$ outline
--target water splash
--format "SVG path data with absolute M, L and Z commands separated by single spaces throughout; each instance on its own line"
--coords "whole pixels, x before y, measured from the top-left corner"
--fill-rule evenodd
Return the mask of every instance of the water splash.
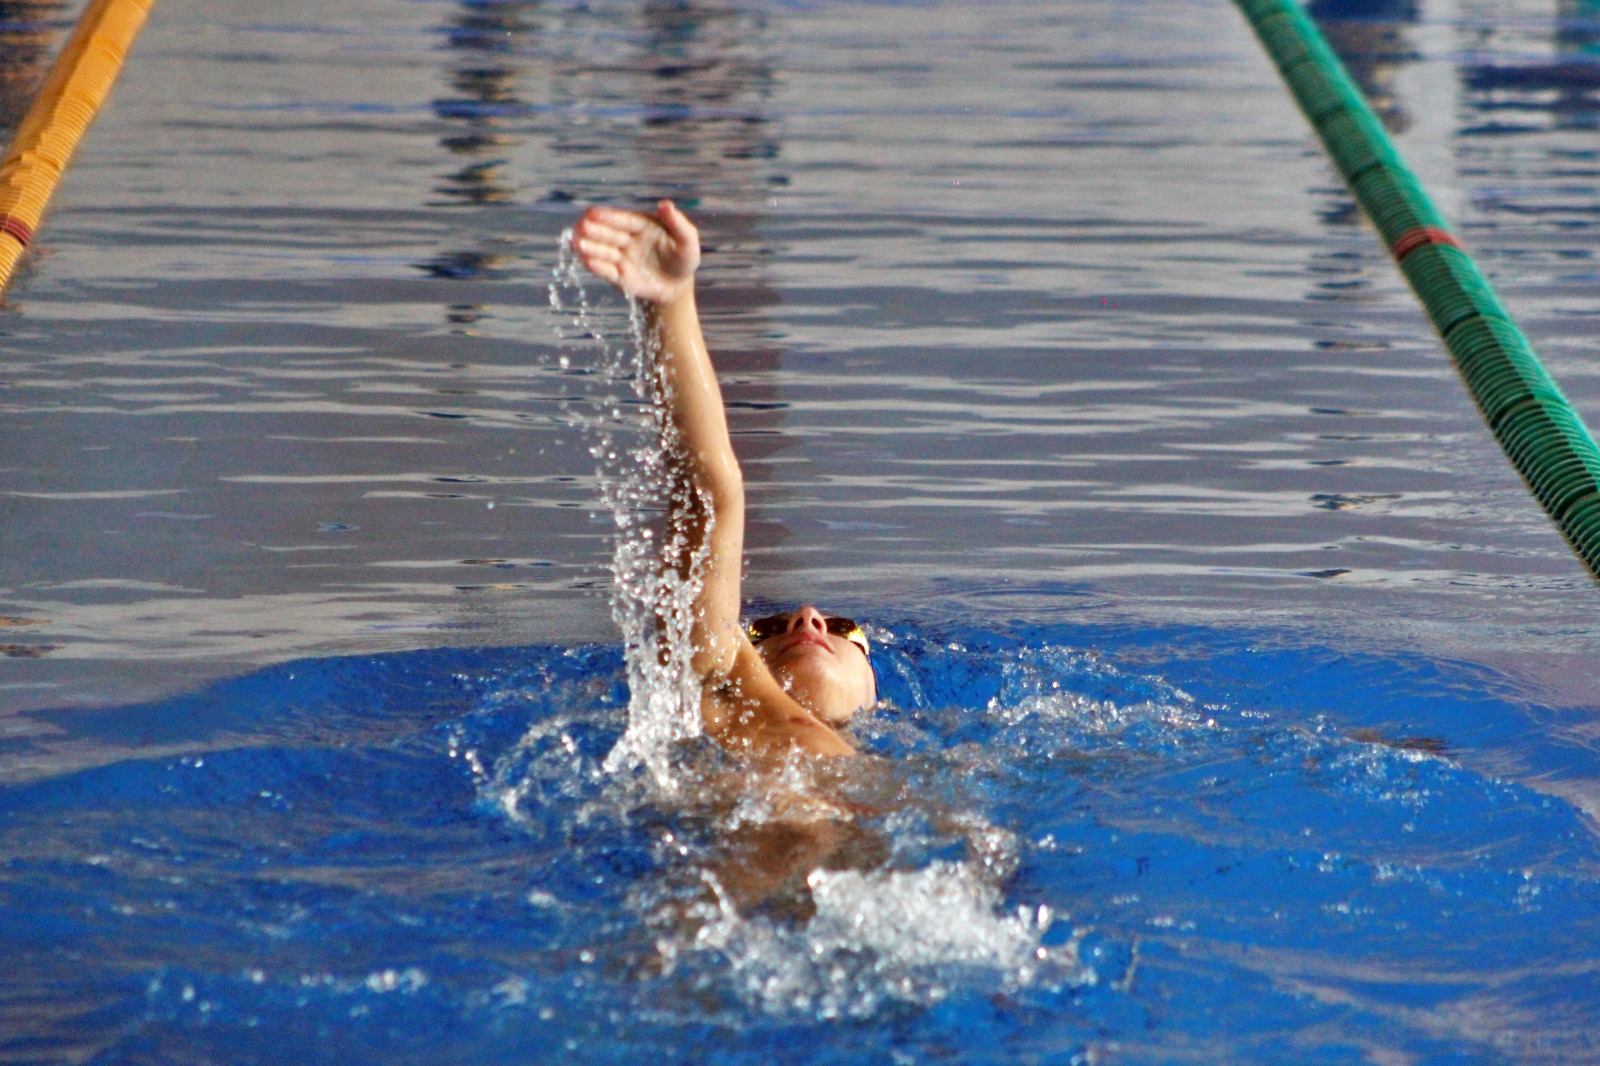
M 623 640 L 628 699 L 626 728 L 600 764 L 580 758 L 570 737 L 572 717 L 562 714 L 535 726 L 481 782 L 513 821 L 535 824 L 551 789 L 583 812 L 578 820 L 628 836 L 625 825 L 658 827 L 650 863 L 660 875 L 627 888 L 625 904 L 658 931 L 656 966 L 731 993 L 736 1001 L 769 1015 L 867 1019 L 892 1002 L 929 1005 L 965 991 L 1089 985 L 1096 972 L 1079 962 L 1076 931 L 1064 935 L 1050 906 L 1006 907 L 1003 886 L 1018 866 L 1017 840 L 974 813 L 949 809 L 902 783 L 870 808 L 897 810 L 887 821 L 926 824 L 927 832 L 878 827 L 841 807 L 838 790 L 868 788 L 867 780 L 824 773 L 802 758 L 775 769 L 705 765 L 680 743 L 701 733 L 697 685 L 689 657 L 694 604 L 703 580 L 705 537 L 691 535 L 687 519 L 710 509 L 683 475 L 682 444 L 666 414 L 669 397 L 643 311 L 636 302 L 592 301 L 567 234 L 549 288 L 562 348 L 561 368 L 573 386 L 562 417 L 590 441 L 601 501 L 615 527 L 610 608 Z M 656 797 L 625 789 L 588 795 L 585 783 L 643 766 Z M 959 862 L 937 854 L 958 842 L 932 825 L 959 823 L 969 857 Z M 791 875 L 776 878 L 766 859 L 795 865 Z M 787 841 L 796 851 L 761 851 L 761 841 Z M 662 792 L 671 796 L 670 816 L 656 803 Z M 603 833 L 605 852 L 614 853 L 619 840 Z M 834 832 L 806 831 L 816 822 L 832 823 Z
M 1064 943 L 1046 946 L 1043 939 L 1057 918 L 1049 907 L 1018 907 L 1012 915 L 1002 912 L 1002 892 L 982 863 L 940 861 L 912 870 L 815 870 L 806 878 L 817 912 L 798 928 L 758 917 L 741 917 L 717 885 L 715 915 L 696 932 L 694 950 L 717 952 L 727 960 L 726 976 L 740 1000 L 768 1014 L 809 1016 L 822 1019 L 871 1017 L 889 1002 L 931 1005 L 967 988 L 1083 987 L 1097 982 L 1095 970 L 1079 961 L 1077 933 Z
M 623 638 L 630 699 L 626 732 L 605 760 L 605 770 L 613 773 L 643 765 L 660 788 L 671 793 L 679 788 L 669 755 L 675 743 L 700 735 L 699 688 L 690 660 L 695 601 L 702 586 L 711 526 L 709 504 L 683 474 L 683 445 L 667 413 L 671 387 L 658 368 L 658 349 L 637 300 L 627 299 L 625 322 L 613 325 L 614 308 L 590 300 L 568 230 L 561 237 L 560 255 L 548 290 L 562 346 L 560 364 L 588 393 L 563 400 L 563 415 L 590 440 L 602 505 L 609 511 L 616 529 L 612 560 L 611 614 Z M 574 369 L 570 348 L 592 356 L 588 369 Z M 690 515 L 705 515 L 704 530 L 691 536 Z

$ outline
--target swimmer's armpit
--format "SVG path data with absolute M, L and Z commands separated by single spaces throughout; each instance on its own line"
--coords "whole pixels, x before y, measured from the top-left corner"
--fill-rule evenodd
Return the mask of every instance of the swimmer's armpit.
M 761 673 L 754 676 L 736 668 L 736 676 L 707 682 L 701 706 L 707 733 L 727 748 L 755 755 L 783 757 L 796 750 L 815 755 L 855 756 L 855 748 L 836 731 L 794 700 L 763 667 Z

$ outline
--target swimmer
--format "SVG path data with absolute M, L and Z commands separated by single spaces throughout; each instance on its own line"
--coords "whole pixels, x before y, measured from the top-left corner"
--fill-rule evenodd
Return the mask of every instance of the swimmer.
M 701 684 L 701 711 L 706 732 L 728 748 L 762 756 L 783 756 L 793 749 L 818 755 L 849 756 L 856 750 L 836 729 L 877 701 L 867 639 L 854 623 L 807 606 L 746 625 L 739 624 L 745 499 L 742 474 L 732 446 L 721 394 L 699 321 L 694 282 L 701 255 L 697 229 L 672 202 L 662 199 L 653 215 L 602 206 L 590 208 L 575 227 L 572 248 L 587 269 L 639 302 L 670 397 L 667 414 L 681 441 L 681 474 L 695 490 L 673 505 L 686 513 L 672 515 L 676 528 L 685 529 L 693 548 L 705 549 L 704 581 L 693 606 L 692 667 Z

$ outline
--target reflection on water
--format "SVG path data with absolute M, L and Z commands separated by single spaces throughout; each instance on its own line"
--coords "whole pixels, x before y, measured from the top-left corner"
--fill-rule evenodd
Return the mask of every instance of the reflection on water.
M 1370 104 L 1391 132 L 1404 132 L 1413 119 L 1395 88 L 1401 66 L 1420 57 L 1407 39 L 1406 27 L 1417 22 L 1420 13 L 1418 0 L 1312 0 L 1307 9 L 1364 93 Z
M 450 205 L 474 207 L 511 203 L 515 192 L 507 173 L 508 153 L 521 139 L 503 130 L 506 113 L 527 107 L 518 94 L 518 81 L 522 71 L 516 57 L 535 27 L 531 19 L 536 0 L 500 0 L 490 3 L 466 1 L 450 17 L 444 32 L 451 95 L 434 100 L 434 113 L 446 126 L 439 143 L 453 158 L 453 169 L 444 175 L 435 190 Z M 421 265 L 426 272 L 441 279 L 504 278 L 514 259 L 507 237 L 484 236 L 477 247 L 443 251 Z M 448 304 L 445 319 L 465 335 L 486 308 L 469 303 Z
M 1504 644 L 1517 656 L 1588 643 L 1589 582 L 1488 438 L 1420 314 L 1240 24 L 1179 1 L 765 7 L 734 0 L 633 4 L 295 2 L 270 25 L 244 0 L 155 20 L 73 173 L 74 208 L 54 215 L 36 271 L 0 323 L 0 612 L 39 620 L 4 643 L 52 650 L 8 661 L 5 706 L 115 698 L 125 684 L 171 686 L 176 659 L 202 674 L 297 655 L 431 643 L 603 637 L 607 523 L 594 520 L 590 464 L 560 411 L 573 379 L 560 371 L 544 292 L 557 235 L 589 201 L 648 202 L 665 191 L 694 204 L 708 247 L 703 303 L 751 493 L 750 591 L 769 602 L 946 602 L 953 611 L 1263 620 L 1379 642 L 1447 639 L 1464 654 Z M 1483 29 L 1498 67 L 1582 21 L 1476 11 L 1442 28 L 1405 3 L 1319 3 L 1315 11 L 1398 127 L 1403 148 L 1464 186 L 1462 227 L 1581 407 L 1600 384 L 1585 360 L 1594 265 L 1579 231 L 1596 211 L 1581 144 L 1558 129 L 1511 138 L 1474 134 L 1489 113 L 1470 92 L 1455 126 L 1409 87 L 1452 82 L 1456 55 L 1429 51 Z
M 1404 66 L 1421 58 L 1409 41 L 1406 29 L 1420 18 L 1417 0 L 1312 0 L 1307 9 L 1389 131 L 1400 134 L 1412 125 L 1412 116 L 1397 87 Z M 1361 208 L 1337 177 L 1317 192 L 1319 219 L 1339 236 L 1319 243 L 1309 252 L 1308 269 L 1315 279 L 1312 299 L 1342 303 L 1378 300 L 1393 267 L 1384 249 L 1370 241 Z M 1335 348 L 1343 347 L 1339 341 L 1325 340 L 1317 343 Z M 1365 342 L 1383 348 L 1383 341 Z
M 1476 59 L 1462 65 L 1461 77 L 1471 96 L 1472 107 L 1484 114 L 1479 130 L 1511 133 L 1523 128 L 1529 115 L 1546 112 L 1556 127 L 1593 131 L 1600 123 L 1600 4 L 1596 0 L 1556 0 L 1553 19 L 1534 29 L 1513 23 L 1508 33 L 1491 20 L 1476 29 Z M 1536 59 L 1526 54 L 1531 51 L 1548 53 Z M 1509 44 L 1510 56 L 1498 54 Z M 1504 32 L 1509 40 L 1495 41 Z
M 768 188 L 785 180 L 775 169 L 781 151 L 768 110 L 773 81 L 764 13 L 717 0 L 650 0 L 641 10 L 644 29 L 639 54 L 630 63 L 634 84 L 623 92 L 640 104 L 643 114 L 632 143 L 645 188 L 679 199 L 690 209 L 722 207 L 705 222 L 703 240 L 713 265 L 704 271 L 700 303 L 708 338 L 724 381 L 724 398 L 747 482 L 757 487 L 777 480 L 767 460 L 794 447 L 783 433 L 783 407 L 768 375 L 780 367 L 780 349 L 771 342 L 775 326 L 766 312 L 780 301 L 770 277 L 771 244 L 759 231 Z M 746 528 L 746 548 L 757 551 L 776 549 L 789 533 L 757 508 Z
M 514 191 L 507 183 L 505 150 L 520 140 L 499 131 L 504 115 L 527 107 L 518 94 L 517 80 L 521 72 L 516 56 L 535 28 L 529 18 L 537 4 L 532 0 L 494 3 L 465 2 L 446 27 L 445 38 L 451 55 L 450 86 L 455 95 L 434 101 L 434 111 L 443 121 L 459 123 L 457 130 L 441 138 L 440 145 L 457 158 L 462 167 L 445 176 L 438 190 L 452 202 L 477 206 L 511 201 Z
M 1556 0 L 1552 3 L 1503 5 L 1466 0 L 1454 40 L 1461 109 L 1453 155 L 1459 182 L 1472 201 L 1467 231 L 1479 257 L 1557 378 L 1593 428 L 1600 423 L 1600 392 L 1593 360 L 1593 291 L 1600 274 L 1595 265 L 1595 227 L 1600 218 L 1596 195 L 1600 166 L 1594 138 L 1600 117 L 1600 5 L 1592 0 Z
M 65 8 L 64 0 L 0 0 L 0 141 L 9 138 L 10 132 L 20 121 L 46 74 L 60 35 L 59 19 Z

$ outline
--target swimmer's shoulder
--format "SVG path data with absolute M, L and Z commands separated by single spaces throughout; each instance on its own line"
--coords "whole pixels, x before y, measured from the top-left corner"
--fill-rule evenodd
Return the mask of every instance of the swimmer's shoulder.
M 705 680 L 702 687 L 701 715 L 706 733 L 731 750 L 783 755 L 796 748 L 815 755 L 854 756 L 855 748 L 830 726 L 795 700 L 785 691 L 748 640 L 743 640 L 728 674 Z

